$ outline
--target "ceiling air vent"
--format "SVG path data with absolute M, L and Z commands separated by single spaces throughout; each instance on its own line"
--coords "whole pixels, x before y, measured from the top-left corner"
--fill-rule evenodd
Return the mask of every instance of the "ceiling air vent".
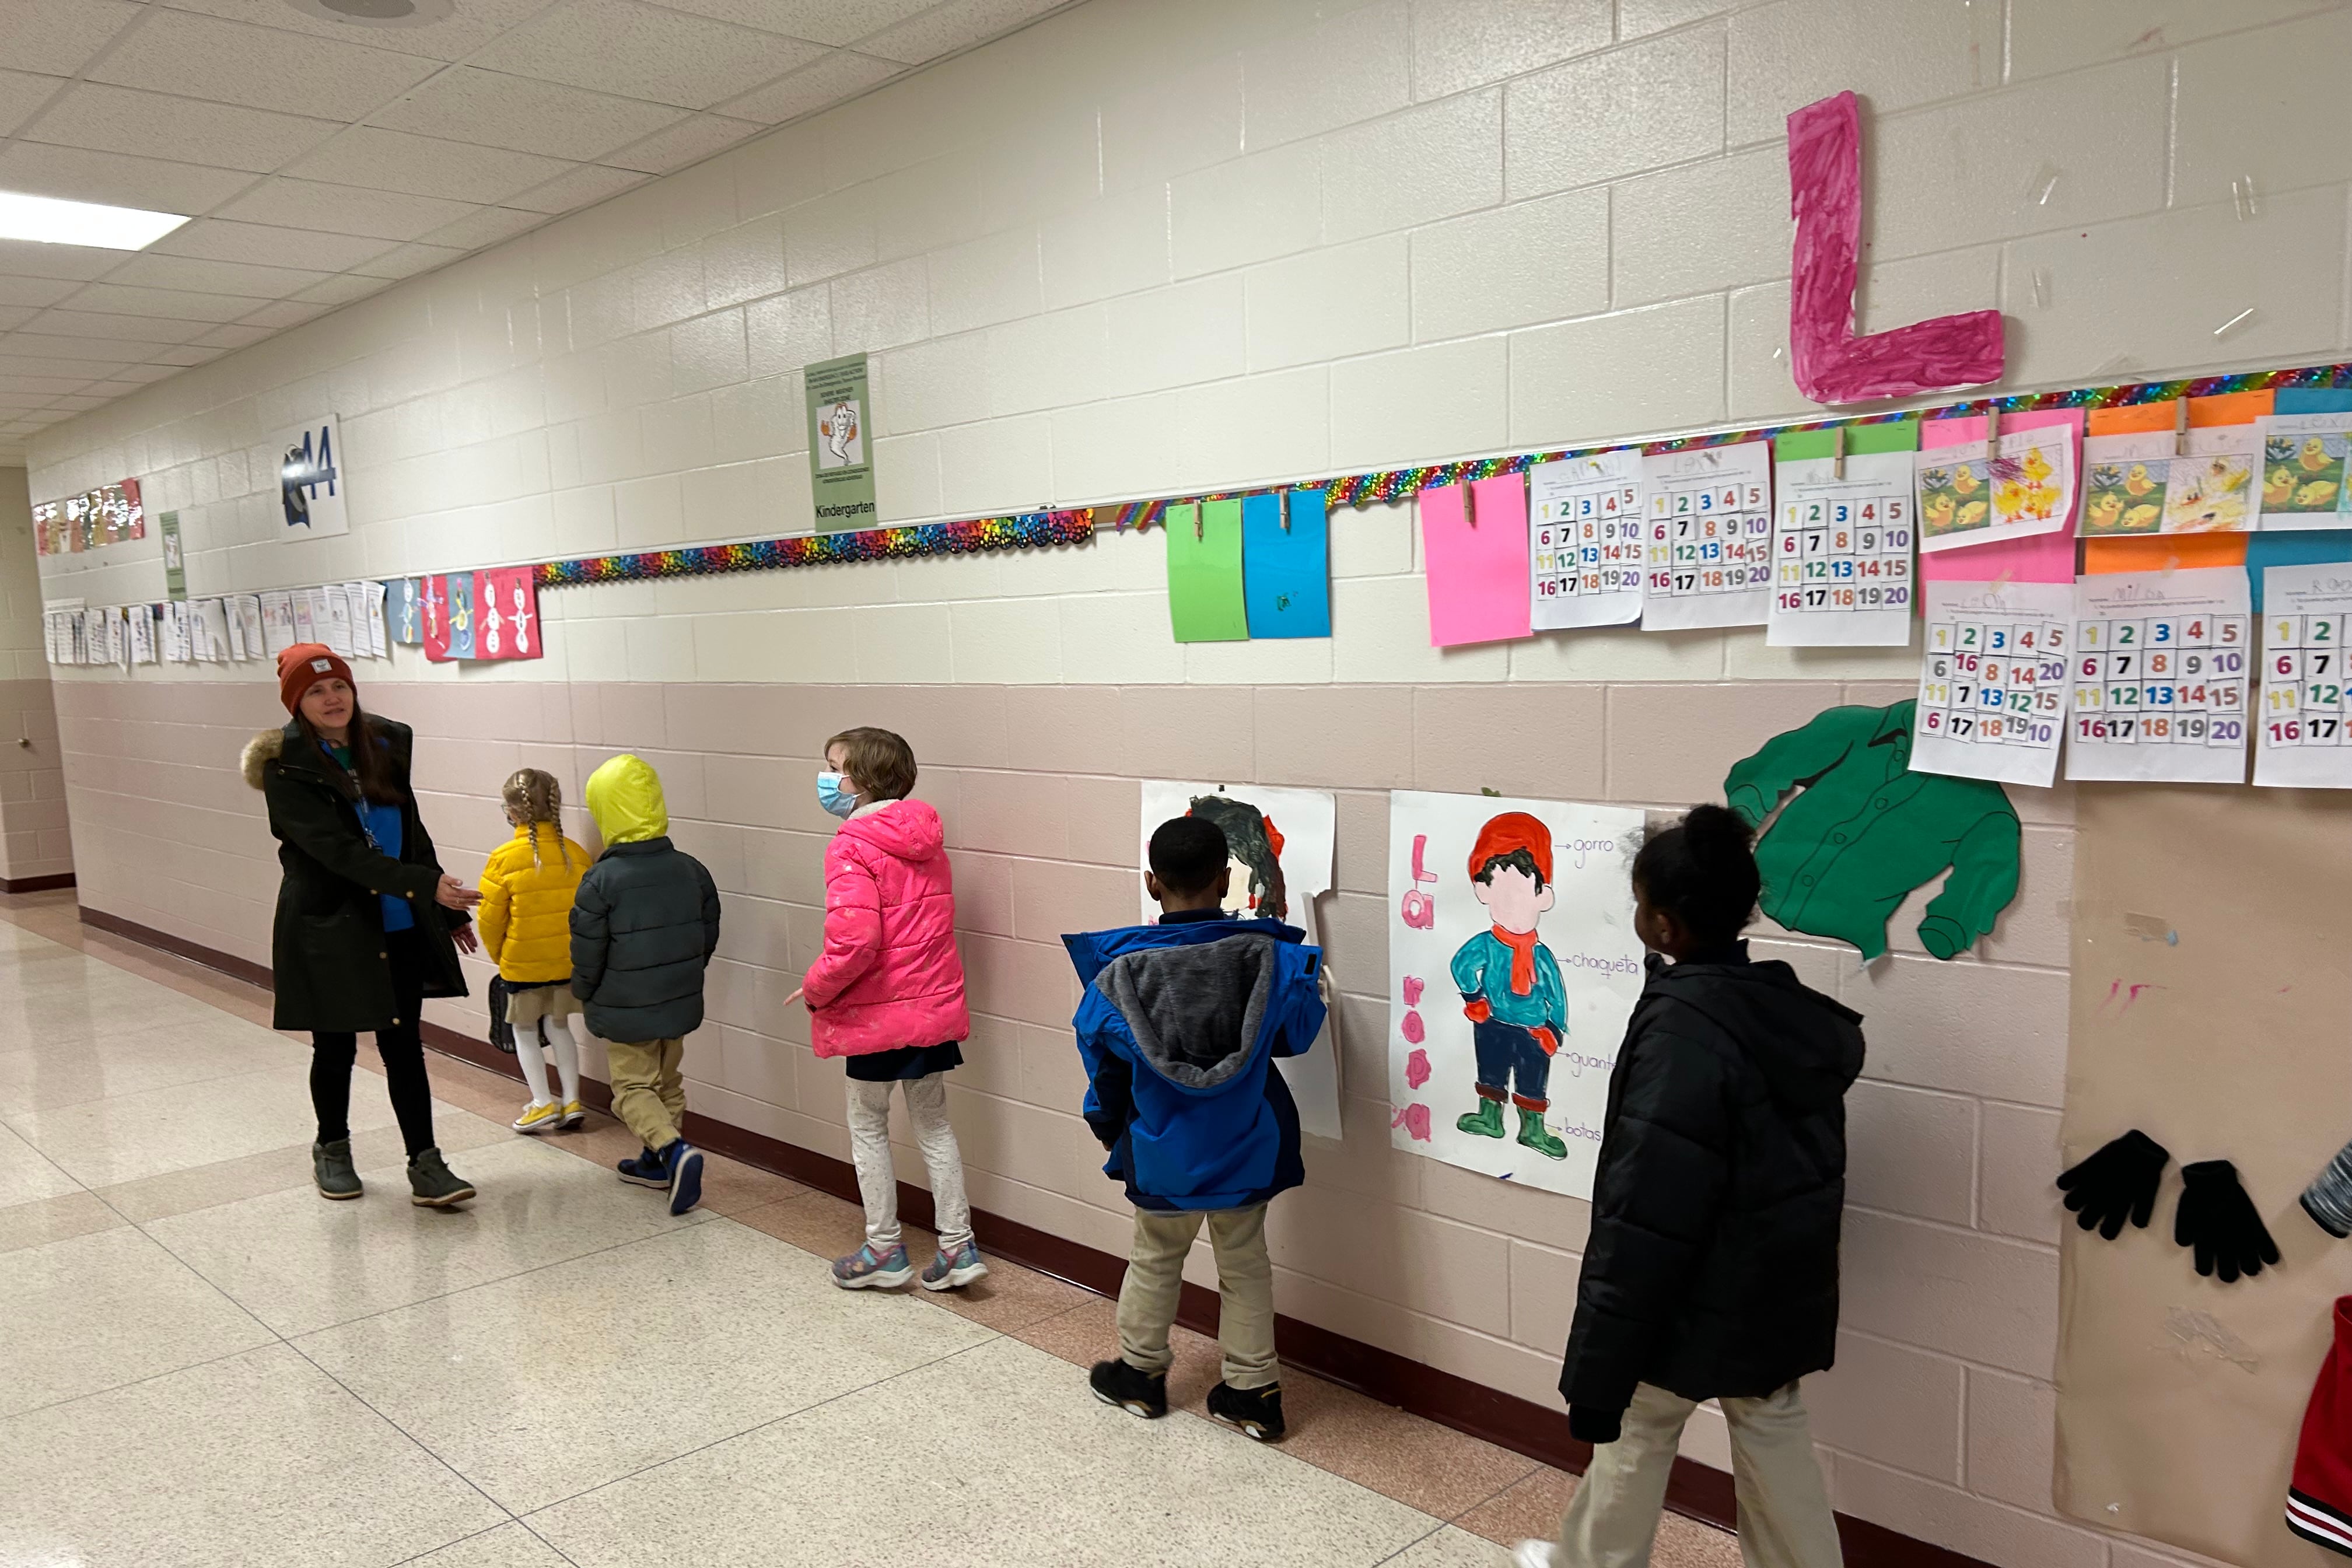
M 446 19 L 453 12 L 453 0 L 285 0 L 293 9 L 319 19 L 347 25 L 374 27 L 419 27 Z

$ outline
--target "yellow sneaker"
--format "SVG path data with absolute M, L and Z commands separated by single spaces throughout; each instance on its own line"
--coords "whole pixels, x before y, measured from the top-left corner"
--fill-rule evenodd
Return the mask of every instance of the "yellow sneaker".
M 567 1130 L 576 1129 L 583 1125 L 585 1121 L 585 1109 L 582 1102 L 572 1100 L 564 1104 L 562 1109 L 561 1127 Z
M 564 1108 L 551 1100 L 543 1103 L 528 1106 L 522 1114 L 510 1124 L 518 1133 L 535 1133 L 554 1130 L 562 1124 Z

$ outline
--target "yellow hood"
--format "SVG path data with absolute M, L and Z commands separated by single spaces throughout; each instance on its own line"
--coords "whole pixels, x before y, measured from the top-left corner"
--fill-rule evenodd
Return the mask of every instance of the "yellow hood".
M 585 802 L 605 846 L 647 840 L 667 835 L 668 819 L 659 775 L 651 765 L 634 754 L 624 753 L 607 760 L 590 774 L 583 790 Z

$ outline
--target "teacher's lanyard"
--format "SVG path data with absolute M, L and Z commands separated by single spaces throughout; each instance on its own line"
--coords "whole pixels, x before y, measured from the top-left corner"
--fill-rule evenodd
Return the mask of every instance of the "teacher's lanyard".
M 354 813 L 366 843 L 371 849 L 381 855 L 385 853 L 369 825 L 363 789 L 355 766 L 340 761 L 325 742 L 320 742 L 321 752 L 343 772 L 352 788 Z

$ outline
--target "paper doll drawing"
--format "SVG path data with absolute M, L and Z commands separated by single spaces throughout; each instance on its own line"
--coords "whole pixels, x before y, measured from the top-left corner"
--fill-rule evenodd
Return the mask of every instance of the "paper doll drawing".
M 859 409 L 856 400 L 844 399 L 827 409 L 820 416 L 819 429 L 825 451 L 820 455 L 820 467 L 827 468 L 855 467 L 863 461 Z
M 1477 1109 L 1457 1119 L 1459 1131 L 1496 1140 L 1505 1136 L 1503 1104 L 1507 1098 L 1518 1114 L 1517 1142 L 1556 1161 L 1566 1159 L 1566 1145 L 1544 1125 L 1550 1064 L 1568 1031 L 1566 990 L 1557 961 L 1538 938 L 1539 921 L 1557 900 L 1552 880 L 1552 840 L 1549 827 L 1530 814 L 1513 812 L 1493 816 L 1478 833 L 1467 863 L 1474 894 L 1493 923 L 1461 944 L 1451 963 L 1451 974 L 1473 1026 Z
M 1223 795 L 1202 795 L 1189 800 L 1187 814 L 1214 822 L 1226 834 L 1233 873 L 1227 901 L 1227 911 L 1239 916 L 1289 920 L 1290 912 L 1286 880 L 1280 859 L 1286 841 L 1270 816 L 1247 801 Z

